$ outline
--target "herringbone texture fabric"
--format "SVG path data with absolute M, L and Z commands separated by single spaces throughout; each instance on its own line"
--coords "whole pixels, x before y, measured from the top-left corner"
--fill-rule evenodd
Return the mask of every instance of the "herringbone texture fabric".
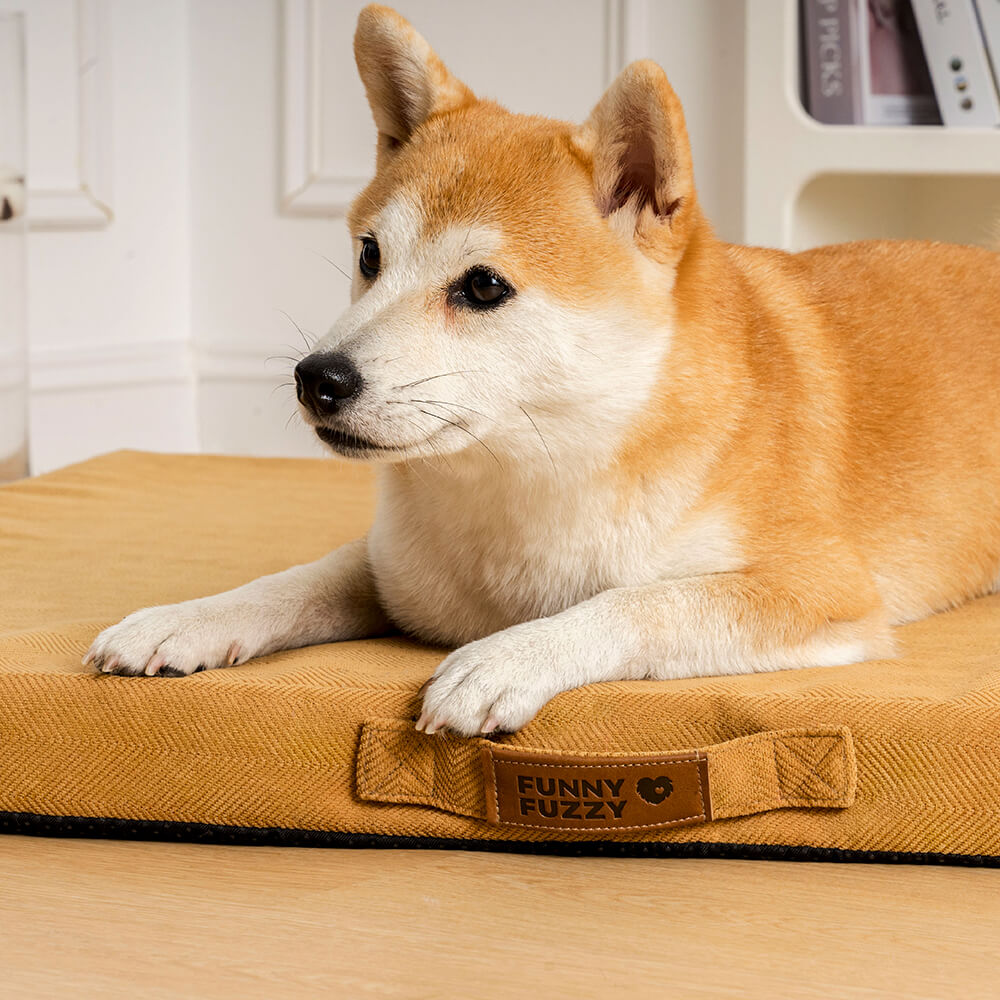
M 119 453 L 0 490 L 0 811 L 483 840 L 571 839 L 572 834 L 486 825 L 482 818 L 482 788 L 475 770 L 461 765 L 461 741 L 420 737 L 410 729 L 420 686 L 446 652 L 398 638 L 287 651 L 238 667 L 172 680 L 96 676 L 79 662 L 96 631 L 138 607 L 208 594 L 320 555 L 364 531 L 371 517 L 372 487 L 368 471 L 339 463 Z M 765 803 L 768 811 L 716 819 L 705 825 L 606 835 L 606 839 L 815 846 L 841 849 L 1000 856 L 1000 597 L 991 597 L 899 630 L 903 655 L 892 661 L 751 676 L 597 685 L 558 696 L 511 744 L 580 754 L 651 753 L 715 747 L 712 782 L 721 802 Z M 779 731 L 832 732 L 848 728 L 854 756 L 849 760 L 838 736 L 729 742 Z M 856 761 L 856 794 L 848 807 L 815 807 L 845 793 L 852 761 Z M 386 726 L 393 740 L 361 744 L 365 723 Z

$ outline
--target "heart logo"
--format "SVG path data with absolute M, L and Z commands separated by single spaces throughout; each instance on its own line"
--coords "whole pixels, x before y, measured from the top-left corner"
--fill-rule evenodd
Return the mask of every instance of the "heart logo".
M 640 778 L 637 783 L 636 788 L 640 797 L 650 804 L 660 804 L 673 792 L 673 786 L 671 780 L 665 776 L 659 776 L 655 779 L 647 777 Z

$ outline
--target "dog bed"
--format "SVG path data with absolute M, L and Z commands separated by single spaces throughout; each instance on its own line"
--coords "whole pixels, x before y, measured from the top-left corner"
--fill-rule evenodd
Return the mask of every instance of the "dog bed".
M 365 532 L 375 500 L 370 470 L 329 460 L 280 460 L 119 452 L 0 489 L 0 828 L 7 832 L 291 845 L 445 847 L 553 852 L 1000 864 L 1000 597 L 990 597 L 900 629 L 902 656 L 892 661 L 748 676 L 594 685 L 559 695 L 522 732 L 490 740 L 421 735 L 413 729 L 420 686 L 447 652 L 398 637 L 299 649 L 185 678 L 137 678 L 97 675 L 79 661 L 97 631 L 139 607 L 205 595 L 312 558 Z

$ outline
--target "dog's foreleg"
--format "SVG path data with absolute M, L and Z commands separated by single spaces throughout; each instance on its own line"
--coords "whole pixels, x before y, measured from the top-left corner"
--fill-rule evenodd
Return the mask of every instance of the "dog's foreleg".
M 103 672 L 134 675 L 185 675 L 200 669 L 234 665 L 269 652 L 325 642 L 361 638 L 385 632 L 390 625 L 380 606 L 367 557 L 366 539 L 361 539 L 339 548 L 318 561 L 267 576 L 215 596 L 140 610 L 100 633 L 83 660 Z
M 861 579 L 813 589 L 805 596 L 774 579 L 742 573 L 727 573 L 605 591 L 556 615 L 519 624 L 459 648 L 441 663 L 426 691 L 418 729 L 428 732 L 446 728 L 463 735 L 521 729 L 555 694 L 590 683 L 626 679 L 667 679 L 841 664 L 892 654 L 892 640 L 877 593 Z

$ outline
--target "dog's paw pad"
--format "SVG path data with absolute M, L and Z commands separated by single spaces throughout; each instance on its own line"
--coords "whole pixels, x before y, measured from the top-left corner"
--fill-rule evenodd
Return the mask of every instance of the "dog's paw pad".
M 162 677 L 181 677 L 189 675 L 185 671 L 179 670 L 168 665 L 163 665 L 156 674 Z M 198 672 L 204 669 L 204 667 L 197 667 L 193 672 Z M 146 675 L 150 675 L 148 670 Z

